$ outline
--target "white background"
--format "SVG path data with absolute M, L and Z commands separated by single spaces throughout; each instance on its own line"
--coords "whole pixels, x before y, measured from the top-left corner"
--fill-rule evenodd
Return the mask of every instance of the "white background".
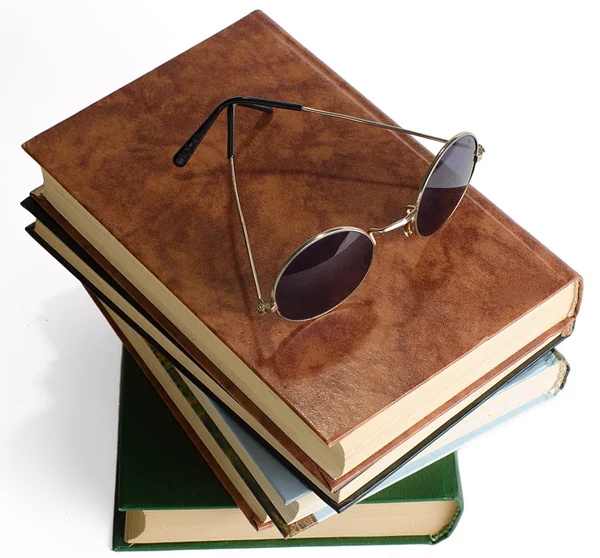
M 108 556 L 112 521 L 120 344 L 75 280 L 22 231 L 32 218 L 17 204 L 42 181 L 39 168 L 20 148 L 20 144 L 259 7 L 399 123 L 446 137 L 462 130 L 474 131 L 488 150 L 473 182 L 480 190 L 585 277 L 585 294 L 575 334 L 560 347 L 573 366 L 566 390 L 555 399 L 470 445 L 459 453 L 466 508 L 455 535 L 436 547 L 391 547 L 347 549 L 288 549 L 288 556 L 343 554 L 472 556 L 595 554 L 599 529 L 598 448 L 598 281 L 600 202 L 598 53 L 598 14 L 595 2 L 461 1 L 361 2 L 169 2 L 3 0 L 0 6 L 0 217 L 2 256 L 0 280 L 0 335 L 3 359 L 0 387 L 0 553 L 4 556 Z M 235 551 L 240 555 L 275 555 L 279 550 Z

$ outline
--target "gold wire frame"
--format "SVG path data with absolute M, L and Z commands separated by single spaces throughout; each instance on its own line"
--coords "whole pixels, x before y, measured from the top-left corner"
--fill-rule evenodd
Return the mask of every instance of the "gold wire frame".
M 174 161 L 177 166 L 185 165 L 217 116 L 224 108 L 228 108 L 229 128 L 229 143 L 228 156 L 235 202 L 243 233 L 246 250 L 258 299 L 257 308 L 260 314 L 277 312 L 282 318 L 292 321 L 305 321 L 317 318 L 330 312 L 344 302 L 364 282 L 367 272 L 350 294 L 337 305 L 318 315 L 306 319 L 294 320 L 280 314 L 276 300 L 276 291 L 281 278 L 292 261 L 308 247 L 329 235 L 344 231 L 358 232 L 368 237 L 374 249 L 376 242 L 375 235 L 402 228 L 407 238 L 415 234 L 423 236 L 418 229 L 418 212 L 425 189 L 439 161 L 451 146 L 464 137 L 472 136 L 475 146 L 473 165 L 469 179 L 460 199 L 450 214 L 435 232 L 443 227 L 453 215 L 466 193 L 476 165 L 481 159 L 485 150 L 473 134 L 466 132 L 459 133 L 448 140 L 414 131 L 390 124 L 303 106 L 295 104 L 250 97 L 236 97 L 223 101 L 174 157 Z M 287 259 L 276 276 L 271 292 L 271 299 L 268 303 L 264 301 L 257 274 L 248 232 L 238 192 L 234 161 L 234 145 L 233 122 L 236 105 L 260 109 L 268 112 L 270 107 L 298 110 L 341 119 L 396 131 L 438 142 L 445 143 L 431 163 L 419 187 L 414 205 L 407 206 L 405 216 L 384 227 L 372 227 L 365 230 L 349 226 L 337 227 L 317 234 L 299 246 Z

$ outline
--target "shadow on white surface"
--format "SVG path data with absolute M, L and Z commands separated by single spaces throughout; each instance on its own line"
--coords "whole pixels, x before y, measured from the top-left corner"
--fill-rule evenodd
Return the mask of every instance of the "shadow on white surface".
M 112 515 L 115 471 L 119 372 L 121 345 L 84 290 L 78 287 L 40 303 L 41 312 L 32 325 L 49 339 L 47 364 L 43 370 L 31 372 L 41 384 L 40 390 L 47 398 L 38 415 L 21 425 L 8 440 L 9 457 L 21 471 L 23 480 L 29 478 L 49 498 L 58 493 L 63 506 L 66 499 L 77 510 L 76 514 L 84 513 L 98 517 L 109 527 L 112 520 L 107 521 L 107 511 Z

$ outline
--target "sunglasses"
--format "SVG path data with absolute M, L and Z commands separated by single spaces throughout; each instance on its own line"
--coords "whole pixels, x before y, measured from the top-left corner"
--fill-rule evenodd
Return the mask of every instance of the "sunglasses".
M 235 201 L 243 232 L 246 248 L 258 298 L 258 310 L 260 314 L 276 312 L 285 319 L 299 321 L 314 319 L 331 311 L 348 298 L 364 280 L 372 262 L 376 242 L 375 235 L 401 228 L 409 238 L 413 233 L 426 238 L 439 231 L 450 218 L 465 195 L 476 164 L 481 158 L 485 150 L 471 133 L 463 132 L 447 140 L 384 123 L 312 108 L 299 104 L 252 97 L 239 96 L 224 100 L 213 111 L 197 130 L 173 157 L 173 163 L 179 167 L 185 166 L 208 131 L 223 110 L 227 109 L 228 129 L 228 157 Z M 293 252 L 276 276 L 269 303 L 264 302 L 258 280 L 251 248 L 238 193 L 234 163 L 235 111 L 237 106 L 255 109 L 271 114 L 274 108 L 297 111 L 303 111 L 391 130 L 439 142 L 444 144 L 433 160 L 420 185 L 415 203 L 407 207 L 405 217 L 385 227 L 364 230 L 354 227 L 338 227 L 324 231 L 305 242 Z

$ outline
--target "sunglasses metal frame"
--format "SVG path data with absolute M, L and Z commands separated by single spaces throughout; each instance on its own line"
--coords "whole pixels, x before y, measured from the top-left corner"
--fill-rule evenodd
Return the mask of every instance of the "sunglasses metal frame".
M 353 290 L 342 300 L 338 303 L 324 312 L 309 318 L 301 319 L 294 319 L 284 316 L 279 310 L 276 300 L 276 291 L 280 280 L 289 265 L 294 261 L 297 256 L 307 248 L 326 237 L 343 231 L 356 232 L 366 236 L 371 242 L 373 255 L 376 244 L 374 237 L 366 231 L 357 227 L 347 226 L 341 226 L 326 230 L 312 237 L 299 246 L 287 259 L 276 276 L 271 292 L 271 303 L 275 309 L 266 309 L 265 312 L 271 311 L 275 311 L 283 318 L 290 321 L 306 321 L 318 318 L 330 312 L 346 301 L 358 288 L 366 278 L 372 262 L 369 265 L 363 277 Z
M 300 320 L 295 320 L 280 314 L 276 300 L 276 291 L 279 281 L 292 261 L 309 246 L 332 234 L 343 231 L 353 231 L 366 235 L 372 243 L 374 251 L 376 243 L 375 234 L 385 233 L 401 228 L 408 238 L 415 232 L 418 236 L 430 236 L 440 230 L 452 216 L 460 204 L 466 193 L 477 163 L 481 160 L 485 150 L 473 134 L 466 132 L 459 133 L 447 140 L 434 136 L 406 129 L 399 126 L 304 106 L 300 104 L 255 97 L 237 96 L 225 100 L 218 105 L 173 157 L 173 163 L 179 167 L 185 166 L 208 131 L 223 110 L 227 109 L 228 139 L 228 158 L 236 207 L 242 228 L 247 253 L 258 299 L 257 309 L 260 314 L 277 312 L 282 318 L 292 321 L 306 321 L 320 317 L 330 312 L 346 301 L 364 280 L 368 274 L 368 270 L 352 292 L 339 303 L 321 314 Z M 350 121 L 408 134 L 444 144 L 432 161 L 419 187 L 415 204 L 407 206 L 404 217 L 384 227 L 372 227 L 366 230 L 350 226 L 335 227 L 317 234 L 300 245 L 287 259 L 276 276 L 271 293 L 271 300 L 268 304 L 264 302 L 256 270 L 249 237 L 242 209 L 237 186 L 234 161 L 235 153 L 235 106 L 255 109 L 272 114 L 274 108 L 307 112 Z M 453 210 L 441 225 L 431 235 L 423 235 L 419 232 L 417 218 L 422 197 L 435 168 L 447 150 L 459 140 L 467 136 L 472 136 L 475 143 L 473 166 L 467 185 Z

